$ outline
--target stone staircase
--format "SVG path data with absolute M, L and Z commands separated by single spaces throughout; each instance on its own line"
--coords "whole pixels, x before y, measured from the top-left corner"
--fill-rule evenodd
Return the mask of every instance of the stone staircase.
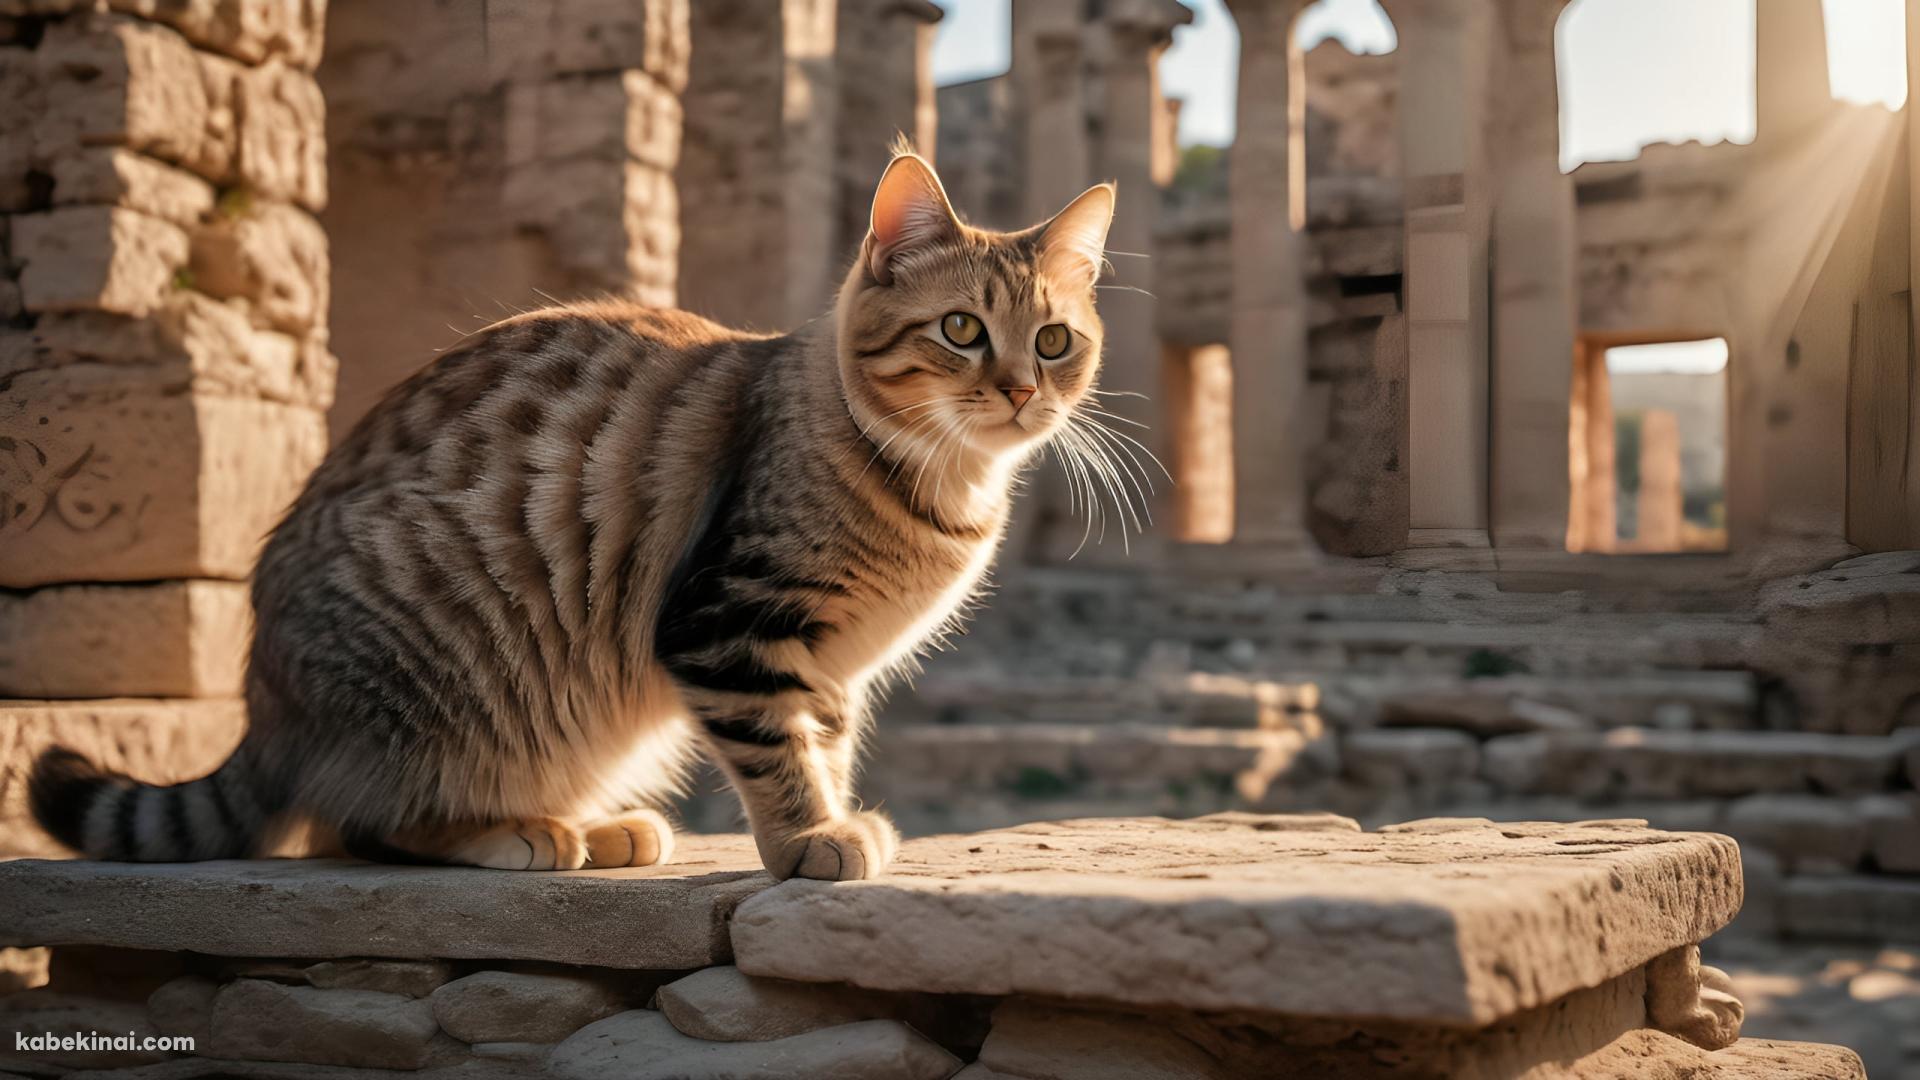
M 1850 698 L 1799 692 L 1846 679 L 1832 657 L 1900 658 L 1920 637 L 1914 556 L 1895 553 L 1749 591 L 1744 598 L 1694 596 L 1682 613 L 1648 611 L 1635 596 L 1503 592 L 1468 574 L 1382 573 L 1367 589 L 1318 593 L 1288 586 L 1055 571 L 1028 575 L 994 599 L 973 630 L 888 704 L 861 790 L 916 835 L 1062 816 L 1153 813 L 1182 817 L 1231 809 L 1333 811 L 1375 823 L 1434 813 L 1506 820 L 1633 816 L 1667 827 L 1724 831 L 1744 844 L 1754 896 L 1742 928 L 1873 941 L 1920 941 L 1920 930 L 1890 912 L 1920 909 L 1920 726 L 1901 726 L 1902 677 L 1860 677 Z

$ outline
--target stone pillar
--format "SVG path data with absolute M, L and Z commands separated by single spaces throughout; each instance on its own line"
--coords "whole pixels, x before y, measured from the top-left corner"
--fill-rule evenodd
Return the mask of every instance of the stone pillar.
M 1063 208 L 1093 181 L 1084 69 L 1084 40 L 1088 32 L 1073 5 L 1041 0 L 1015 0 L 1015 54 L 1012 75 L 1018 88 L 1019 109 L 1024 118 L 1025 211 L 1022 226 L 1044 220 Z
M 1404 288 L 1409 334 L 1409 544 L 1485 545 L 1488 521 L 1489 239 L 1492 194 L 1486 137 L 1494 19 L 1490 0 L 1389 0 L 1386 6 L 1399 32 L 1401 75 L 1399 106 L 1407 234 Z
M 344 360 L 332 430 L 341 435 L 391 386 L 466 333 L 524 309 L 611 293 L 658 305 L 674 304 L 680 228 L 673 172 L 680 150 L 680 94 L 687 72 L 687 0 L 490 0 L 485 6 L 335 0 L 328 21 L 328 59 L 319 72 L 329 111 L 328 144 L 334 195 L 323 221 L 335 251 L 334 344 Z
M 1568 416 L 1577 305 L 1575 205 L 1572 179 L 1560 170 L 1559 102 L 1554 29 L 1567 0 L 1499 0 L 1499 25 L 1505 60 L 1500 103 L 1501 121 L 1494 132 L 1493 321 L 1490 533 L 1494 546 L 1563 549 L 1568 515 Z
M 1822 0 L 1755 0 L 1756 91 L 1756 142 L 1776 147 L 1804 133 L 1833 109 L 1830 85 Z
M 1636 528 L 1633 550 L 1647 552 L 1672 552 L 1682 550 L 1683 493 L 1681 479 L 1681 443 L 1677 417 L 1671 410 L 1650 408 L 1642 414 L 1638 453 L 1639 486 L 1636 498 Z
M 1163 402 L 1162 354 L 1156 331 L 1154 247 L 1165 155 L 1163 129 L 1167 118 L 1158 78 L 1159 58 L 1171 43 L 1173 28 L 1192 21 L 1192 11 L 1175 0 L 1115 0 L 1107 9 L 1108 49 L 1104 71 L 1105 115 L 1097 174 L 1117 182 L 1119 197 L 1107 242 L 1112 270 L 1100 295 L 1099 310 L 1106 329 L 1100 386 L 1110 392 L 1140 395 L 1102 398 L 1100 408 L 1142 424 L 1142 428 L 1111 420 L 1108 426 L 1144 444 L 1163 460 L 1170 456 Z M 1151 484 L 1165 496 L 1168 478 L 1139 453 L 1142 491 Z
M 1229 183 L 1233 293 L 1230 335 L 1234 382 L 1235 542 L 1302 547 L 1309 543 L 1305 526 L 1305 447 L 1307 363 L 1307 317 L 1303 287 L 1302 190 L 1304 133 L 1296 104 L 1302 93 L 1303 61 L 1292 39 L 1292 27 L 1306 0 L 1228 0 L 1240 34 L 1236 138 L 1230 154 Z
M 328 241 L 312 215 L 327 202 L 322 100 L 312 72 L 320 57 L 323 3 L 260 5 L 228 0 L 189 5 L 73 2 L 0 3 L 0 272 L 0 588 L 0 697 L 133 701 L 0 702 L 0 855 L 39 846 L 17 823 L 25 811 L 20 771 L 50 742 L 119 747 L 107 760 L 151 779 L 181 779 L 215 766 L 240 735 L 240 670 L 250 627 L 245 582 L 262 541 L 322 454 L 335 370 L 327 335 Z
M 943 10 L 929 0 L 841 0 L 836 29 L 837 105 L 837 212 L 840 220 L 829 256 L 832 265 L 848 265 L 868 228 L 871 199 L 881 173 L 890 160 L 893 141 L 904 134 L 923 157 L 936 160 L 937 114 L 931 64 L 932 43 Z
M 836 4 L 831 0 L 702 0 L 692 5 L 692 64 L 685 97 L 686 137 L 678 174 L 681 199 L 681 305 L 727 324 L 767 330 L 788 329 L 825 312 L 849 256 L 835 247 L 841 221 L 835 210 Z

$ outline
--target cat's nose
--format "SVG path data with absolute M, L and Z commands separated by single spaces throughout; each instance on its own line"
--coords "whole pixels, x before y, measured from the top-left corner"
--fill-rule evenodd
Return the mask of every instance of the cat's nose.
M 999 388 L 1007 397 L 1017 414 L 1036 392 L 1036 387 L 1029 385 L 1003 386 Z

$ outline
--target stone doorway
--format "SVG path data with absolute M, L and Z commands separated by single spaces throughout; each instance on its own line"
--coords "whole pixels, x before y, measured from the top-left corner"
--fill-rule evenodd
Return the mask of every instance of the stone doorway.
M 1570 503 L 1567 548 L 1574 552 L 1629 554 L 1727 551 L 1728 341 L 1709 333 L 1584 334 L 1576 342 L 1569 423 Z

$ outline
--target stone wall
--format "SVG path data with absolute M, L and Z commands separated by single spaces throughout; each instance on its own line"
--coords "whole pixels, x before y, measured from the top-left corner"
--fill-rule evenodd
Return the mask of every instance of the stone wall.
M 0 928 L 0 944 L 53 945 L 48 985 L 0 996 L 0 1022 L 29 1037 L 91 1030 L 192 1038 L 191 1051 L 0 1048 L 0 1066 L 37 1075 L 59 1068 L 132 1067 L 129 1078 L 218 1074 L 239 1077 L 477 1076 L 786 1077 L 1074 1080 L 1281 1075 L 1472 1079 L 1674 1075 L 1706 1080 L 1857 1080 L 1861 1062 L 1845 1048 L 1739 1038 L 1745 1012 L 1724 972 L 1701 964 L 1699 946 L 1741 906 L 1740 854 L 1725 837 L 1657 833 L 1631 822 L 1499 826 L 1463 820 L 1420 821 L 1364 833 L 1350 819 L 1233 814 L 1180 823 L 1148 819 L 1067 822 L 907 842 L 890 877 L 855 885 L 771 881 L 757 869 L 747 837 L 689 837 L 676 867 L 563 874 L 367 867 L 321 862 L 144 867 L 27 861 L 0 866 L 0 901 L 16 918 Z
M 321 93 L 312 73 L 321 56 L 324 2 L 287 3 L 12 0 L 0 4 L 0 90 L 11 103 L 0 120 L 0 588 L 0 698 L 139 699 L 0 703 L 7 744 L 0 754 L 0 832 L 8 852 L 31 848 L 18 772 L 32 752 L 55 740 L 95 749 L 116 766 L 182 778 L 217 763 L 238 736 L 241 663 L 249 628 L 244 584 L 261 541 L 324 452 L 335 365 L 327 334 L 330 280 L 327 236 L 313 218 L 328 202 Z
M 689 8 L 685 0 L 493 0 L 484 6 L 340 0 L 330 8 L 328 58 L 318 74 L 328 103 L 327 150 L 333 177 L 333 202 L 322 219 L 335 251 L 334 343 L 343 360 L 340 401 L 332 416 L 335 435 L 342 434 L 388 389 L 463 335 L 507 316 L 548 303 L 612 293 L 663 306 L 675 303 L 680 223 L 674 178 L 681 145 L 681 92 L 687 81 Z

